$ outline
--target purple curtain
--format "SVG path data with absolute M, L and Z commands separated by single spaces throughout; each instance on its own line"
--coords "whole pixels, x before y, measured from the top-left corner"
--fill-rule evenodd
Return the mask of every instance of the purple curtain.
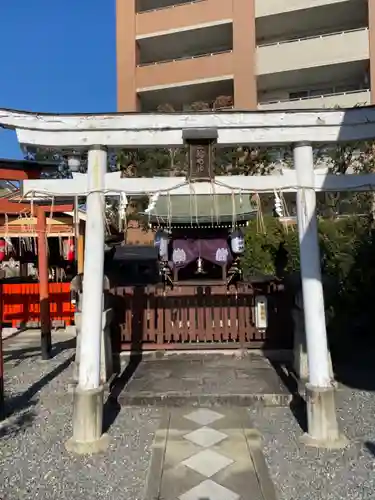
M 172 266 L 178 268 L 183 268 L 200 257 L 205 260 L 217 265 L 224 266 L 232 261 L 232 256 L 226 239 L 201 239 L 197 240 L 189 239 L 177 239 L 173 240 L 172 249 Z
M 198 259 L 199 255 L 198 250 L 197 241 L 192 239 L 177 239 L 173 240 L 172 251 L 172 265 L 177 268 L 183 268 L 192 262 Z
M 200 255 L 203 259 L 220 266 L 224 266 L 228 264 L 232 259 L 231 253 L 227 241 L 224 239 L 204 239 L 197 241 L 200 248 Z

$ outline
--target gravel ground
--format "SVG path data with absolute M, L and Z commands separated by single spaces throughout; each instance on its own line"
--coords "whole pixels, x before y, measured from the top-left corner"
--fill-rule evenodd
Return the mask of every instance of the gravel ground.
M 27 357 L 27 350 L 22 359 L 12 359 L 10 354 L 6 353 L 7 362 L 5 367 L 7 396 L 12 405 L 13 413 L 9 418 L 0 424 L 0 500 L 61 499 L 70 499 L 142 500 L 147 472 L 151 457 L 151 446 L 154 434 L 159 424 L 160 412 L 155 408 L 122 408 L 109 430 L 111 438 L 110 453 L 101 456 L 79 457 L 67 453 L 63 444 L 71 435 L 72 396 L 66 391 L 72 371 L 71 362 L 73 350 L 67 350 L 47 362 L 41 362 L 35 357 Z M 337 399 L 341 426 L 351 443 L 344 451 L 323 451 L 305 447 L 298 441 L 302 432 L 294 416 L 288 408 L 276 408 L 252 409 L 250 413 L 253 424 L 264 434 L 264 450 L 280 500 L 357 500 L 375 499 L 375 392 L 354 391 L 347 389 L 339 389 Z
M 109 432 L 111 437 L 110 452 L 103 456 L 79 457 L 67 453 L 64 446 L 65 441 L 71 436 L 71 421 L 72 397 L 67 391 L 67 384 L 71 375 L 71 366 L 67 367 L 72 351 L 66 351 L 49 362 L 41 362 L 34 358 L 27 358 L 21 361 L 6 362 L 6 378 L 5 383 L 8 390 L 7 398 L 16 407 L 11 417 L 0 424 L 0 500 L 61 499 L 84 499 L 129 500 L 142 499 L 145 482 L 151 455 L 151 449 L 154 433 L 159 423 L 159 412 L 155 409 L 122 408 Z M 57 375 L 52 381 L 48 375 L 52 372 Z
M 270 408 L 250 410 L 251 420 L 264 435 L 264 451 L 280 500 L 357 500 L 375 499 L 375 393 L 340 389 L 337 396 L 340 425 L 346 435 L 350 440 L 349 445 L 346 449 L 337 451 L 323 451 L 302 446 L 299 441 L 302 431 L 289 408 Z

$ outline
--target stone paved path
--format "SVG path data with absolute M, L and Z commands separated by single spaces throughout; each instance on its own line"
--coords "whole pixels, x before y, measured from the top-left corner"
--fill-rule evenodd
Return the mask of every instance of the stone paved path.
M 156 433 L 146 495 L 147 500 L 161 499 L 166 500 L 235 500 L 243 499 L 256 500 L 275 500 L 275 492 L 261 450 L 260 436 L 255 430 L 250 428 L 250 422 L 245 410 L 237 408 L 230 410 L 226 408 L 179 408 L 164 412 L 160 428 Z
M 259 355 L 249 354 L 242 358 L 234 354 L 196 353 L 198 354 L 171 354 L 159 359 L 144 357 L 138 364 L 135 362 L 125 370 L 125 376 L 119 391 L 121 404 L 141 406 L 150 404 L 164 406 L 182 406 L 198 404 L 205 406 L 214 405 L 231 405 L 247 407 L 258 401 L 271 406 L 288 405 L 291 400 L 291 394 L 283 378 L 288 373 L 282 373 L 282 364 L 279 364 L 279 374 L 268 359 Z

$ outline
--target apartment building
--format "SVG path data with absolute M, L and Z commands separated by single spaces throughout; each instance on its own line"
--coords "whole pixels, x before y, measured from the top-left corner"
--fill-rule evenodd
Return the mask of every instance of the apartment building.
M 119 111 L 152 111 L 165 104 L 171 104 L 175 110 L 182 110 L 184 105 L 197 101 L 213 102 L 219 95 L 233 96 L 234 107 L 238 109 L 278 109 L 332 107 L 337 106 L 346 107 L 375 103 L 375 0 L 117 0 L 117 86 Z

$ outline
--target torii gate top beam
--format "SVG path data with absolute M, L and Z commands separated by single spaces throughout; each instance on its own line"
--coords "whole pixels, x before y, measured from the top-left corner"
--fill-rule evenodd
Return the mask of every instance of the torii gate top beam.
M 26 149 L 30 147 L 65 149 L 85 149 L 98 144 L 112 148 L 130 148 L 180 146 L 184 144 L 183 133 L 187 130 L 217 129 L 217 144 L 223 146 L 245 144 L 282 144 L 308 141 L 312 143 L 325 143 L 367 140 L 375 138 L 375 106 L 337 110 L 333 109 L 244 112 L 246 111 L 231 111 L 212 113 L 205 112 L 144 114 L 140 113 L 90 114 L 76 114 L 72 115 L 32 113 L 14 110 L 0 109 L 0 126 L 16 130 L 19 142 Z

